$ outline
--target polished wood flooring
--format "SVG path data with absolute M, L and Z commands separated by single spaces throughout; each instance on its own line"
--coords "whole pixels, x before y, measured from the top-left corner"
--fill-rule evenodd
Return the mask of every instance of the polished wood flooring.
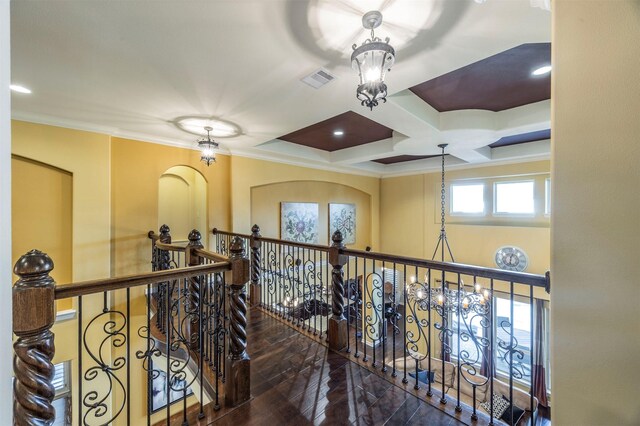
M 248 351 L 251 357 L 251 379 L 252 399 L 246 403 L 232 409 L 223 407 L 216 412 L 211 405 L 204 407 L 204 417 L 199 420 L 197 405 L 188 411 L 188 423 L 192 425 L 264 425 L 268 426 L 289 425 L 416 425 L 449 426 L 464 424 L 408 392 L 398 387 L 369 369 L 350 361 L 345 355 L 330 351 L 321 343 L 257 309 L 252 309 L 249 314 L 248 339 Z M 182 415 L 175 415 L 170 424 L 182 424 Z

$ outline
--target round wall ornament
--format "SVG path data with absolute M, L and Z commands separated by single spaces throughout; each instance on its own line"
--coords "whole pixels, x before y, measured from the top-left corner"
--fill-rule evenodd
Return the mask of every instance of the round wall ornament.
M 495 258 L 496 265 L 501 269 L 520 272 L 524 271 L 528 265 L 528 258 L 525 252 L 520 248 L 512 246 L 503 246 L 496 251 Z

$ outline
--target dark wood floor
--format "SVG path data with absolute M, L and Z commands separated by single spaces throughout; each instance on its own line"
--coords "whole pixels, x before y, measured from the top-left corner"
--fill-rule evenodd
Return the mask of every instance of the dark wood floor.
M 198 419 L 197 412 L 189 413 L 188 417 L 190 425 L 309 425 L 313 424 L 330 425 L 421 425 L 446 426 L 464 424 L 459 421 L 391 383 L 368 369 L 350 361 L 345 356 L 328 350 L 325 346 L 255 308 L 249 313 L 248 342 L 248 351 L 251 356 L 251 377 L 252 399 L 239 407 L 214 411 L 211 406 L 205 407 L 205 418 Z M 176 416 L 174 424 L 181 424 L 181 417 Z

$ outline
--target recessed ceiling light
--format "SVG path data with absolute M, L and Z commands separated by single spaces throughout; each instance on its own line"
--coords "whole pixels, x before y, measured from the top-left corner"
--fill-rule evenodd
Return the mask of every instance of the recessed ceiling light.
M 11 84 L 10 87 L 11 90 L 19 93 L 30 94 L 33 92 L 29 89 L 25 87 L 19 85 Z
M 551 72 L 552 68 L 551 65 L 546 65 L 535 69 L 532 73 L 532 75 L 537 76 L 543 75 L 548 73 Z
M 336 130 L 332 133 L 336 136 L 340 136 L 344 135 L 344 131 L 342 130 Z

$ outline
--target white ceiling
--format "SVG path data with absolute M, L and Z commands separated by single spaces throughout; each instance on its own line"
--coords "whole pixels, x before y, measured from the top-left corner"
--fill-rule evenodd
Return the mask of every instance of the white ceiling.
M 531 7 L 530 0 L 488 0 L 480 5 L 472 0 L 338 0 L 115 1 L 97 0 L 41 1 L 15 0 L 11 2 L 12 82 L 31 88 L 32 95 L 13 94 L 12 101 L 13 118 L 91 130 L 155 142 L 195 147 L 195 136 L 176 127 L 175 118 L 186 116 L 213 116 L 238 124 L 243 135 L 220 140 L 222 147 L 234 154 L 373 175 L 393 175 L 438 168 L 440 161 L 422 160 L 386 166 L 368 160 L 393 155 L 438 153 L 436 144 L 449 141 L 453 165 L 518 161 L 549 157 L 548 141 L 489 150 L 482 147 L 505 135 L 549 128 L 550 114 L 549 101 L 497 113 L 482 111 L 439 113 L 405 89 L 520 44 L 550 41 L 550 12 Z M 351 69 L 349 61 L 352 43 L 360 43 L 368 36 L 361 26 L 362 13 L 379 7 L 386 19 L 376 35 L 389 36 L 397 52 L 396 64 L 387 77 L 390 99 L 370 112 L 354 97 L 358 77 Z M 275 138 L 350 110 L 397 130 L 392 139 L 331 153 L 280 141 Z M 299 80 L 322 66 L 336 76 L 336 80 L 316 91 Z

